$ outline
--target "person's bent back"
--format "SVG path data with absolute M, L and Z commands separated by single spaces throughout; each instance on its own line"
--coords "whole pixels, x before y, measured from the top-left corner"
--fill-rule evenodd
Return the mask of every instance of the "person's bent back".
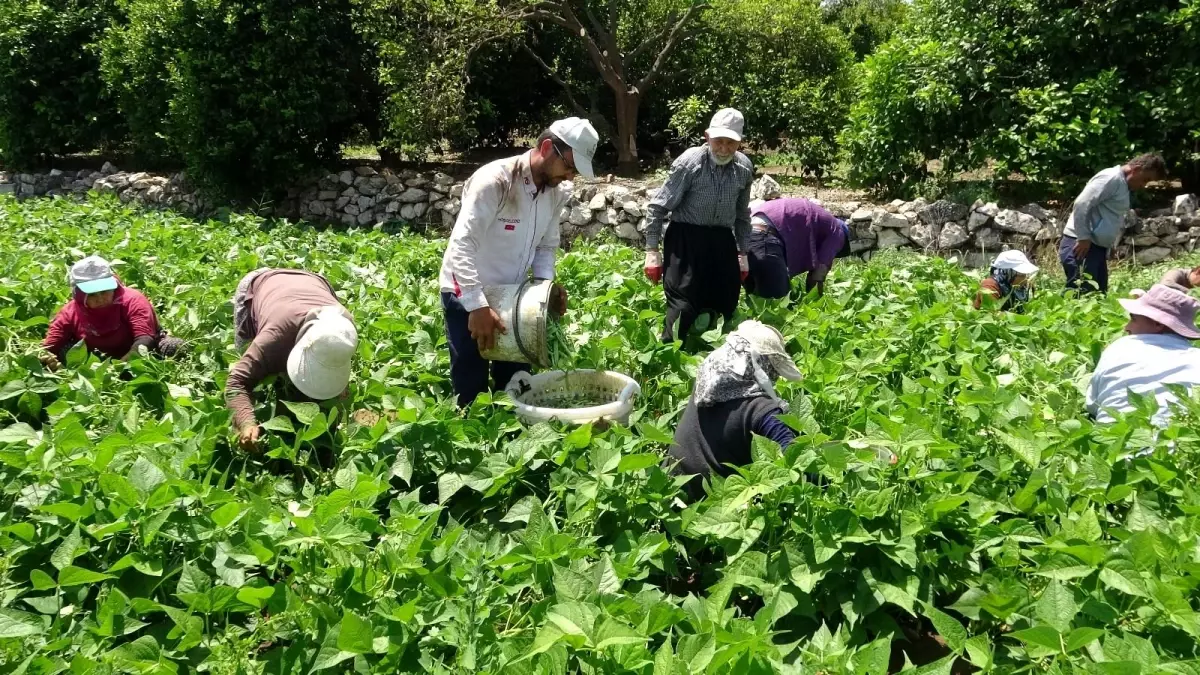
M 1091 379 L 1086 396 L 1087 411 L 1100 423 L 1114 422 L 1113 412 L 1127 413 L 1135 409 L 1129 398 L 1130 393 L 1155 396 L 1159 407 L 1154 419 L 1156 425 L 1165 426 L 1170 420 L 1170 404 L 1177 399 L 1167 385 L 1181 385 L 1188 388 L 1200 385 L 1200 349 L 1193 348 L 1190 341 L 1200 338 L 1200 333 L 1195 325 L 1195 316 L 1200 302 L 1176 289 L 1158 283 L 1140 298 L 1119 300 L 1131 316 L 1125 330 L 1128 334 L 1109 345 L 1102 354 Z

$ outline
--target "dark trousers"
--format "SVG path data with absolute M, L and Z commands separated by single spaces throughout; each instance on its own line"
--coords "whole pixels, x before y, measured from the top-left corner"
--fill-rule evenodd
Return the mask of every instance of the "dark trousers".
M 766 230 L 752 229 L 747 244 L 747 252 L 749 267 L 749 274 L 743 285 L 748 293 L 769 299 L 778 299 L 787 297 L 790 291 L 791 277 L 786 258 L 784 244 L 775 230 L 771 228 Z
M 1073 248 L 1077 241 L 1075 237 L 1063 236 L 1060 243 L 1059 256 L 1067 279 L 1066 284 L 1067 288 L 1075 290 L 1082 294 L 1098 291 L 1102 293 L 1107 293 L 1108 287 L 1108 267 L 1107 263 L 1108 249 L 1092 244 L 1085 258 L 1081 262 L 1075 254 Z M 1090 283 L 1082 276 L 1086 274 L 1091 277 Z
M 489 362 L 480 355 L 477 345 L 468 328 L 469 313 L 453 293 L 442 291 L 441 296 L 444 313 L 445 330 L 449 345 L 451 382 L 460 407 L 468 407 L 480 393 L 489 390 L 489 369 L 492 380 L 491 391 L 502 390 L 517 372 L 533 370 L 528 364 L 498 361 Z
M 663 285 L 667 306 L 662 339 L 665 343 L 675 340 L 674 327 L 678 321 L 678 335 L 681 340 L 685 339 L 701 313 L 721 314 L 727 322 L 731 320 L 739 299 L 741 288 L 737 246 L 731 229 L 717 226 L 702 226 L 673 222 L 668 226 L 663 245 L 664 269 Z

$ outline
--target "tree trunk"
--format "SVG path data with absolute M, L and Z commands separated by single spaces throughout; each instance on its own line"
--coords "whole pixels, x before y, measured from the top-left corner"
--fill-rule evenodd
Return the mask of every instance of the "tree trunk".
M 640 174 L 636 137 L 640 95 L 626 90 L 614 90 L 617 134 L 614 140 L 618 155 L 617 166 L 617 174 L 626 177 L 633 177 Z

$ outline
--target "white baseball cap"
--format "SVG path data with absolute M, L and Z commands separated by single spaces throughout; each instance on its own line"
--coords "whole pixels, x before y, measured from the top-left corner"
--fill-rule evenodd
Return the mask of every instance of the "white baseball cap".
M 286 367 L 289 379 L 305 396 L 318 401 L 335 398 L 345 390 L 351 374 L 351 360 L 357 348 L 358 340 L 356 328 L 344 309 L 339 306 L 327 306 L 310 311 L 306 322 L 299 332 L 296 343 L 289 354 Z
M 1013 269 L 1017 274 L 1028 275 L 1032 275 L 1038 272 L 1039 268 L 1028 260 L 1024 253 L 1018 250 L 1008 250 L 999 254 L 993 262 L 992 267 L 1000 269 Z
M 731 108 L 726 108 L 720 110 L 714 115 L 706 132 L 710 138 L 727 138 L 741 142 L 744 128 L 744 116 L 738 110 Z
M 117 289 L 118 284 L 109 262 L 101 257 L 93 255 L 76 262 L 70 269 L 69 280 L 71 284 L 85 294 L 89 294 Z
M 575 167 L 580 174 L 588 178 L 594 178 L 593 160 L 599 139 L 597 132 L 588 120 L 577 117 L 570 117 L 558 120 L 551 124 L 549 131 L 556 137 L 572 148 Z

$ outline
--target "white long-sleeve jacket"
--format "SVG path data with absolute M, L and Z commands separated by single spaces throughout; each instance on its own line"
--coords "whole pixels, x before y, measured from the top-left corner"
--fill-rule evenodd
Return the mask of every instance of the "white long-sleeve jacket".
M 478 169 L 464 185 L 461 209 L 450 237 L 439 276 L 441 291 L 454 293 L 468 312 L 488 305 L 482 289 L 486 285 L 518 284 L 527 277 L 531 268 L 536 279 L 553 279 L 557 251 L 560 242 L 559 215 L 571 195 L 572 185 L 568 182 L 539 191 L 533 181 L 530 165 L 530 152 L 522 155 L 492 162 Z

